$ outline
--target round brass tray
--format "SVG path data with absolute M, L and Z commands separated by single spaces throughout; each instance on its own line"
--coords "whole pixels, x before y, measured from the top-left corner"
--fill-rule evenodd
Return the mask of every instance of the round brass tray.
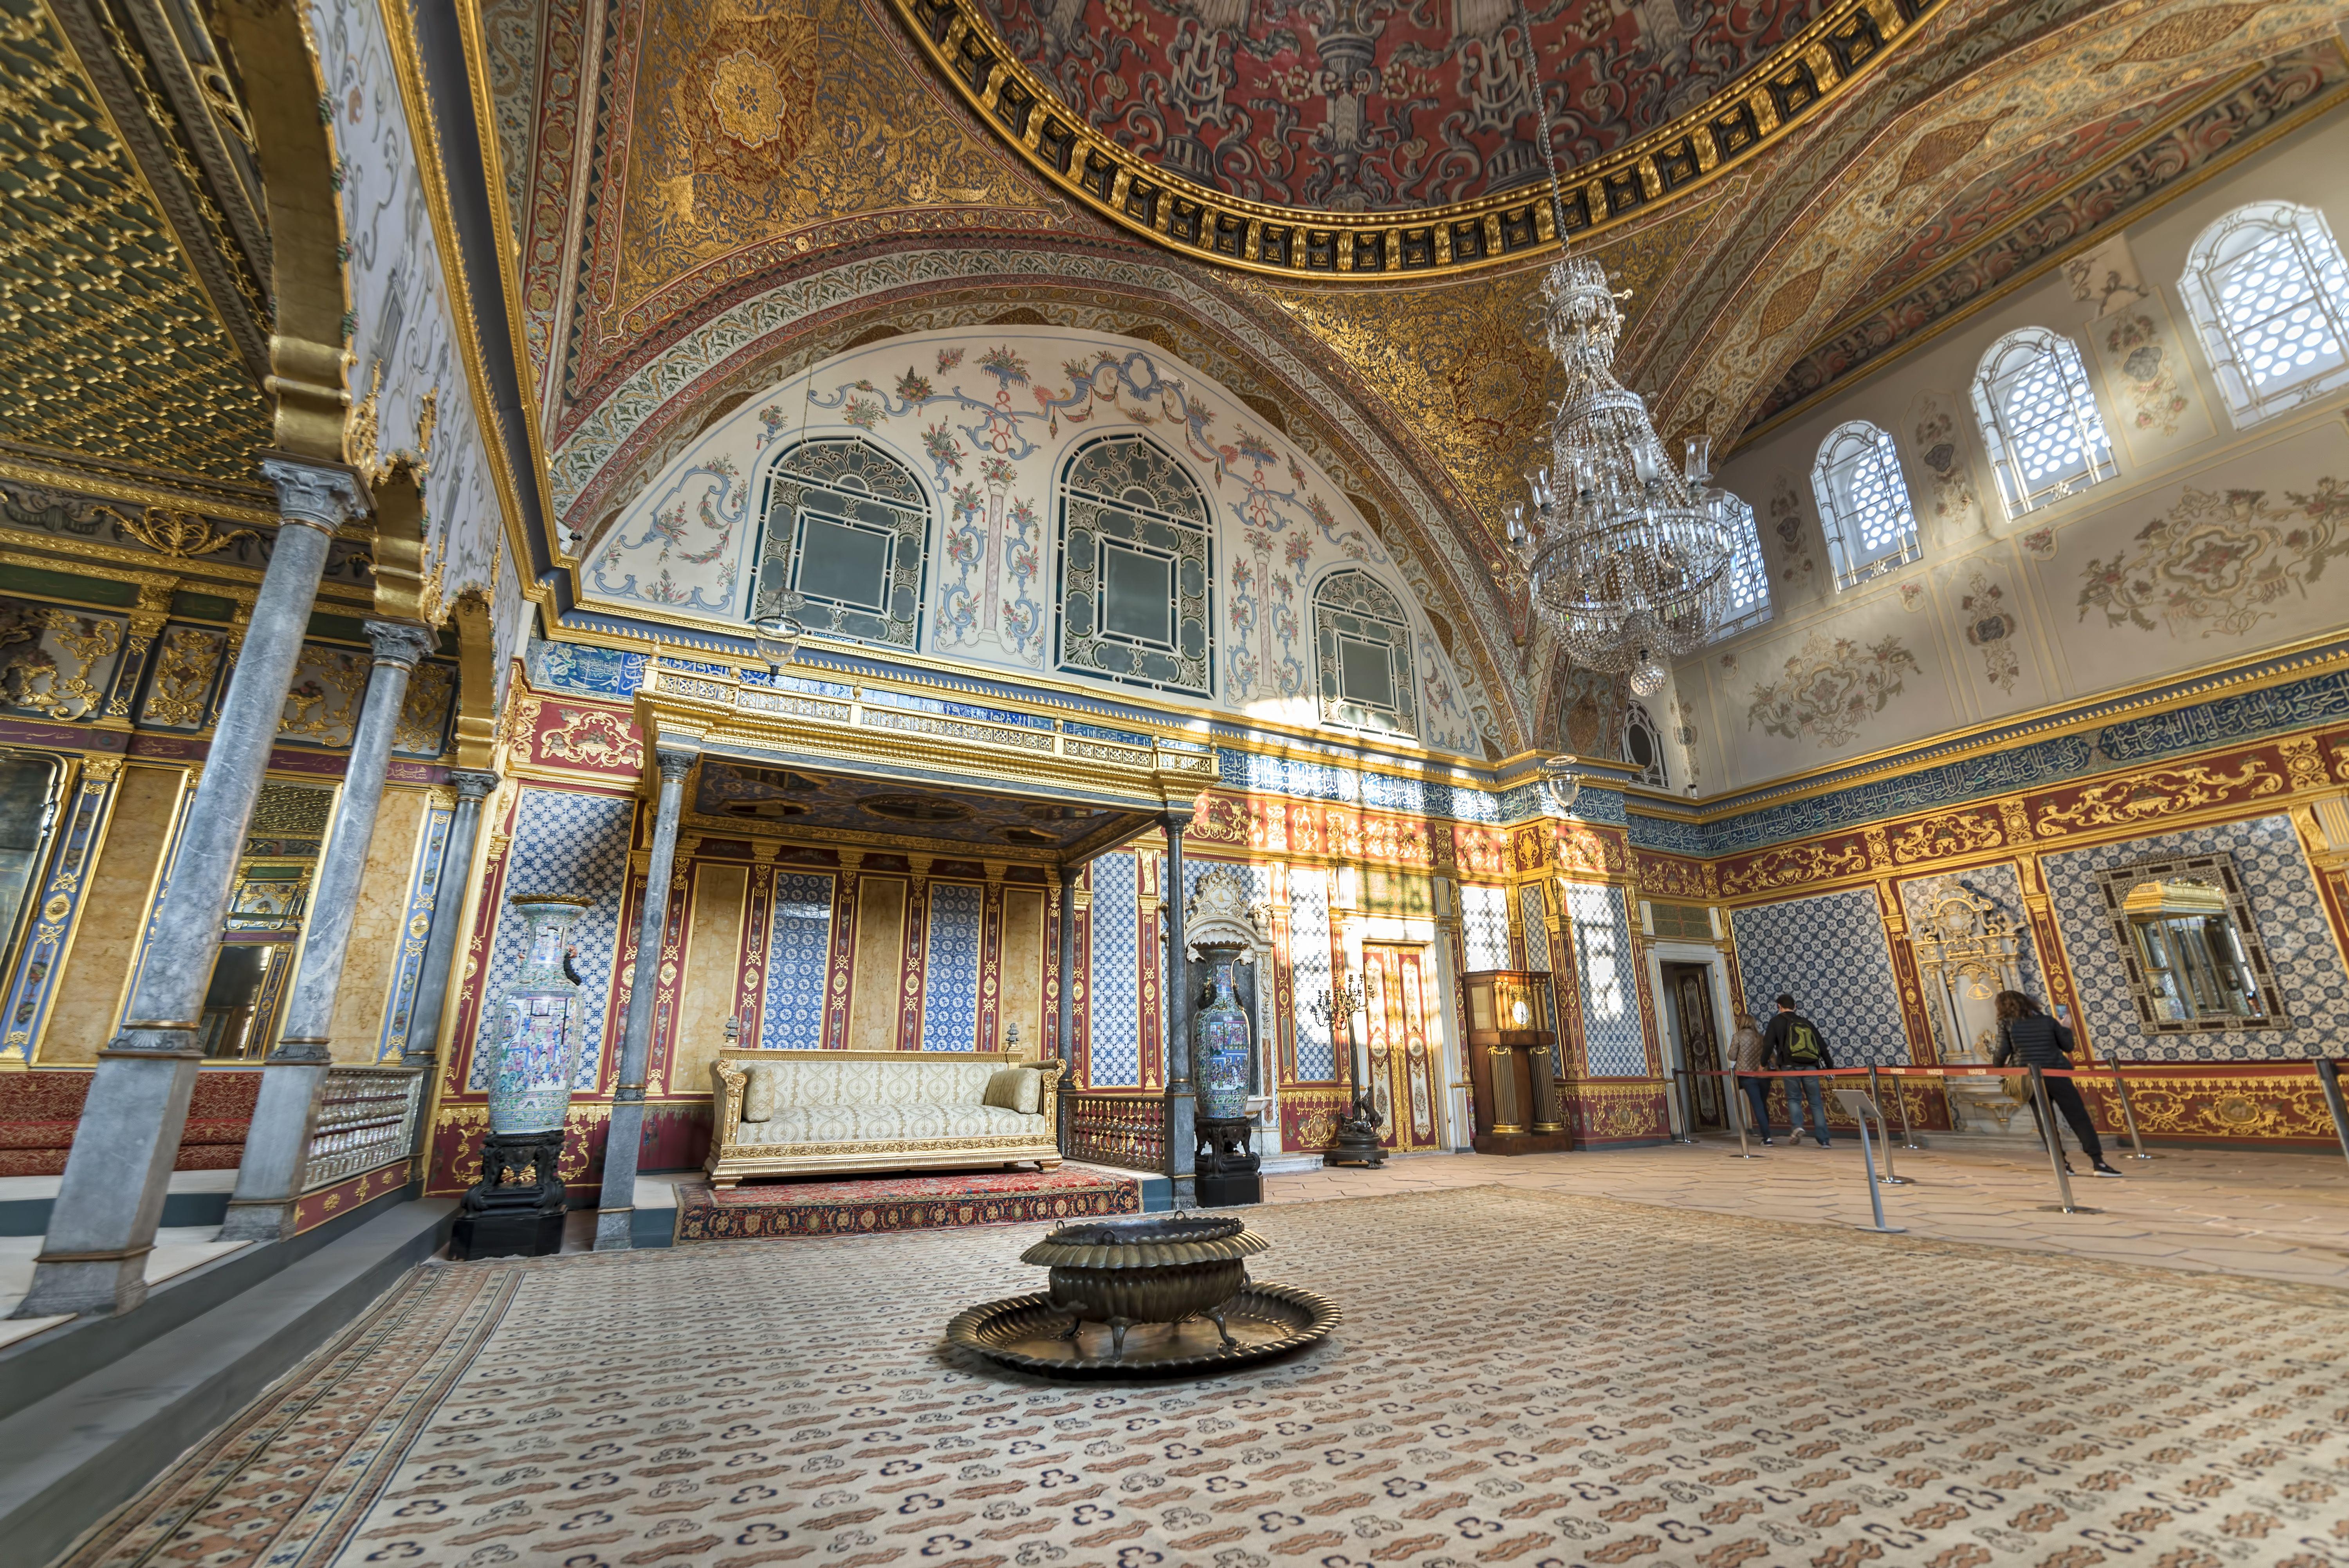
M 1342 1311 L 1329 1299 L 1302 1288 L 1253 1281 L 1225 1306 L 1226 1324 L 1236 1345 L 1225 1346 L 1213 1322 L 1201 1317 L 1173 1324 L 1136 1324 L 1128 1329 L 1123 1356 L 1106 1355 L 1111 1334 L 1106 1324 L 1087 1324 L 1074 1341 L 1063 1339 L 1069 1315 L 1051 1306 L 1049 1292 L 984 1303 L 959 1313 L 947 1326 L 949 1342 L 1008 1366 L 1043 1375 L 1077 1377 L 1156 1376 L 1180 1373 L 1205 1373 L 1267 1359 L 1319 1341 L 1342 1320 Z

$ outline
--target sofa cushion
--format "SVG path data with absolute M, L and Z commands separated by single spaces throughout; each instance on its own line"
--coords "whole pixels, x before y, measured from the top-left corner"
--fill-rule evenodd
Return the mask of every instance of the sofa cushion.
M 781 1105 L 767 1122 L 740 1124 L 733 1140 L 739 1145 L 874 1142 L 957 1137 L 1021 1137 L 1049 1142 L 1052 1133 L 1042 1116 L 978 1105 L 843 1106 Z
M 752 1067 L 748 1075 L 741 1103 L 740 1120 L 745 1123 L 762 1123 L 771 1119 L 779 1103 L 785 1073 L 780 1064 L 760 1064 Z
M 1038 1114 L 1040 1106 L 1040 1085 L 1037 1072 L 1022 1067 L 999 1069 L 989 1076 L 982 1096 L 982 1104 L 1027 1115 Z
M 824 1061 L 803 1057 L 773 1063 L 741 1061 L 752 1076 L 767 1073 L 776 1085 L 774 1106 L 829 1105 L 843 1106 L 939 1104 L 979 1106 L 988 1079 L 995 1070 L 993 1063 L 938 1061 L 909 1051 L 899 1059 Z

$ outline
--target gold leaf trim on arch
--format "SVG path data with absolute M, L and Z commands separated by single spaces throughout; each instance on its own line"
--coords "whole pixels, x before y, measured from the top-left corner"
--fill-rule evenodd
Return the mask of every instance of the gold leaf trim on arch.
M 962 100 L 1049 184 L 1111 223 L 1189 258 L 1220 266 L 1304 281 L 1346 282 L 1435 276 L 1513 265 L 1555 249 L 1559 239 L 1545 191 L 1528 186 L 1413 212 L 1338 213 L 1244 201 L 1169 171 L 1136 155 L 1066 108 L 1050 84 L 1017 57 L 978 0 L 888 0 L 917 47 Z M 1911 5 L 1834 0 L 1816 18 L 1721 93 L 1599 159 L 1577 165 L 1564 176 L 1569 237 L 1599 234 L 1715 184 L 1726 171 L 1744 167 L 1879 67 L 1936 8 L 1936 0 Z

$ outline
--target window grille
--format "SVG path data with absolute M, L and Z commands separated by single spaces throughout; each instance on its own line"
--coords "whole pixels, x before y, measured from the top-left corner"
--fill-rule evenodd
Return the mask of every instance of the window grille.
M 860 438 L 823 438 L 797 443 L 781 453 L 769 472 L 759 570 L 750 618 L 788 612 L 810 632 L 912 650 L 918 643 L 930 517 L 928 496 L 918 478 L 875 445 Z
M 1061 479 L 1061 577 L 1059 669 L 1158 690 L 1208 697 L 1212 680 L 1211 553 L 1207 504 L 1196 483 L 1170 454 L 1144 437 L 1119 435 L 1097 439 L 1078 449 Z
M 1414 682 L 1410 630 L 1398 596 L 1364 571 L 1348 569 L 1334 572 L 1317 587 L 1313 596 L 1319 680 L 1320 715 L 1323 722 L 1409 737 L 1415 733 Z
M 2242 429 L 2349 385 L 2349 269 L 2321 211 L 2290 202 L 2268 201 L 2239 208 L 2207 228 L 2191 247 L 2179 292 L 2213 365 L 2235 426 Z
M 1623 761 L 1640 771 L 1640 783 L 1661 788 L 1670 787 L 1661 733 L 1646 707 L 1637 700 L 1627 703 L 1620 753 Z
M 1812 475 L 1815 495 L 1820 511 L 1838 589 L 1849 588 L 1919 559 L 1919 544 L 1913 510 L 1890 433 L 1861 420 L 1836 428 L 1822 445 Z
M 2069 337 L 2044 328 L 2027 328 L 2007 334 L 1995 342 L 1980 365 L 1972 388 L 1973 405 L 1992 457 L 2009 518 L 2018 517 L 2112 477 L 2116 472 L 2112 448 L 2076 347 Z
M 1774 608 L 1754 509 L 1739 496 L 1723 492 L 1727 527 L 1733 547 L 1722 622 L 1713 639 L 1717 640 L 1770 620 Z

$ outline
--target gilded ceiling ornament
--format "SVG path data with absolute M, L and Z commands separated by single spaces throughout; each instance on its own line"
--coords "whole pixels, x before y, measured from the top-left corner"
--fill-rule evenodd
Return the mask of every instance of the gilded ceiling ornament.
M 97 509 L 111 518 L 122 532 L 148 548 L 167 556 L 195 558 L 218 553 L 239 541 L 258 537 L 254 529 L 218 530 L 212 521 L 191 512 L 151 506 L 134 518 L 107 506 Z

